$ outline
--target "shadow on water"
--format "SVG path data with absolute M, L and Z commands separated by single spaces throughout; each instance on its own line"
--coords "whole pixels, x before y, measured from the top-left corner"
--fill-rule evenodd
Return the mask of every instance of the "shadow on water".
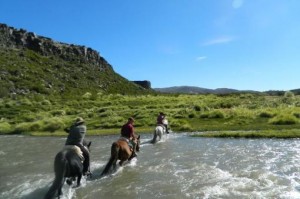
M 49 186 L 45 186 L 47 187 L 37 189 L 27 195 L 21 197 L 21 199 L 40 199 L 44 198 L 44 197 L 46 194 L 49 188 L 50 188 L 50 183 Z

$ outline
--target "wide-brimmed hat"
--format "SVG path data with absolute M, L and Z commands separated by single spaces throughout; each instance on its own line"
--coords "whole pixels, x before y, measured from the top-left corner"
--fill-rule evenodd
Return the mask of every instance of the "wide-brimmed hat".
M 82 117 L 78 117 L 77 119 L 76 117 L 75 124 L 77 125 L 81 124 L 85 122 L 83 118 Z

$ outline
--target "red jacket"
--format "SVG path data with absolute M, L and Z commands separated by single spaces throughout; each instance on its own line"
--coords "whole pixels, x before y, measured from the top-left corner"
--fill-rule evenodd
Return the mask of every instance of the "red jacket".
M 163 124 L 164 115 L 159 115 L 157 118 L 157 124 Z
M 134 135 L 134 128 L 132 124 L 128 122 L 129 123 L 124 124 L 121 129 L 121 135 L 129 139 L 133 137 Z

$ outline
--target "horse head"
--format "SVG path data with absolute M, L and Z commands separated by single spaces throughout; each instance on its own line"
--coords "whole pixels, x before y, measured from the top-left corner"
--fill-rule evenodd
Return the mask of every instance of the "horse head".
M 90 153 L 91 151 L 90 147 L 92 142 L 90 140 L 89 142 L 85 140 L 83 140 L 83 146 L 85 146 L 88 150 Z

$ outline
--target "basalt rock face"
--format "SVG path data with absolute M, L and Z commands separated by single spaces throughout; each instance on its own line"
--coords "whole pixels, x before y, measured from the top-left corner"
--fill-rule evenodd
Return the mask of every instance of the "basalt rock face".
M 36 35 L 35 33 L 27 31 L 23 29 L 16 29 L 0 23 L 0 98 L 16 94 L 25 95 L 31 94 L 56 95 L 72 97 L 75 95 L 80 96 L 88 92 L 95 94 L 100 93 L 137 94 L 142 94 L 152 92 L 154 90 L 148 90 L 141 87 L 123 77 L 114 71 L 112 66 L 96 51 L 88 47 L 58 42 L 46 37 Z
M 146 89 L 151 89 L 151 82 L 146 80 L 142 81 L 134 81 L 132 82 Z
M 90 48 L 83 46 L 76 45 L 63 43 L 54 41 L 48 37 L 39 36 L 32 32 L 28 32 L 23 29 L 17 29 L 10 27 L 5 24 L 0 24 L 0 47 L 13 48 L 27 48 L 45 56 L 51 56 L 49 55 L 58 56 L 67 61 L 79 61 L 82 63 L 87 63 L 99 66 L 102 71 L 108 68 L 112 70 L 112 68 L 103 57 L 100 56 L 98 52 Z

